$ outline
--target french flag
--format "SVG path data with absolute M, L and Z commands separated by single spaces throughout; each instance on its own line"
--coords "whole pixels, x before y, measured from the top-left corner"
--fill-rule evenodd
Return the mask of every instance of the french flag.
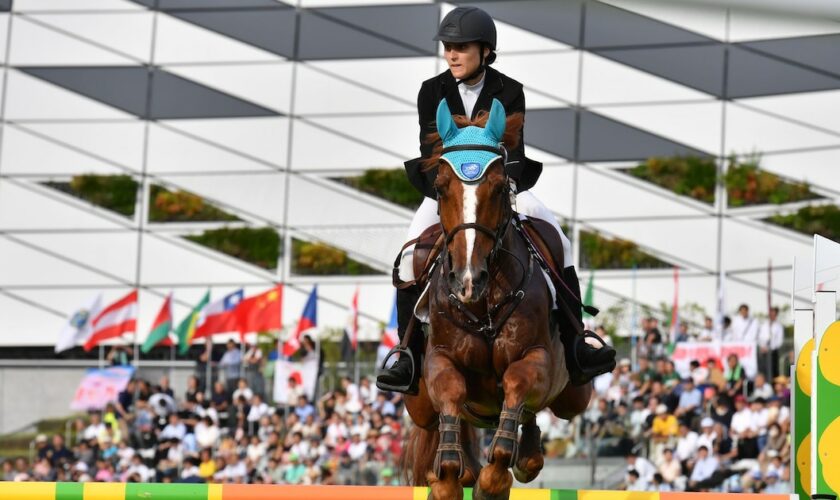
M 293 355 L 300 349 L 301 345 L 300 340 L 303 333 L 308 330 L 317 326 L 317 285 L 314 285 L 307 301 L 300 319 L 295 330 L 287 341 L 283 344 L 283 355 L 289 357 Z
M 384 334 L 380 343 L 389 350 L 398 344 L 399 340 L 398 333 L 398 320 L 396 299 L 395 297 L 393 304 L 392 310 L 389 322 L 385 328 Z
M 244 294 L 243 289 L 239 289 L 227 295 L 221 299 L 207 305 L 202 311 L 193 339 L 211 336 L 215 334 L 239 331 L 239 326 L 238 319 L 235 313 L 236 306 L 243 300 Z

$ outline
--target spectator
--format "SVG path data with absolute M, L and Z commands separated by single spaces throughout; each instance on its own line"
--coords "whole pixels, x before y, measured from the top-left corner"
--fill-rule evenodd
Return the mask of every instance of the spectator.
M 782 325 L 778 320 L 779 307 L 771 307 L 768 314 L 768 319 L 761 325 L 758 335 L 758 359 L 759 371 L 766 374 L 771 379 L 779 374 L 779 355 L 784 339 L 784 329 Z
M 704 325 L 699 334 L 698 340 L 702 342 L 711 342 L 720 340 L 720 337 L 716 334 L 712 318 L 707 315 L 704 319 Z
M 627 472 L 627 491 L 647 491 L 648 487 L 647 482 L 641 480 L 639 472 L 634 469 L 632 469 Z
M 714 456 L 710 456 L 709 451 L 705 446 L 701 446 L 698 450 L 698 457 L 695 463 L 688 482 L 688 491 L 704 491 L 716 486 L 716 482 L 715 474 L 718 470 L 719 464 L 718 460 Z
M 666 448 L 663 453 L 663 456 L 657 468 L 657 473 L 663 478 L 663 482 L 676 486 L 680 484 L 683 486 L 678 488 L 683 490 L 685 479 L 682 472 L 683 468 L 679 460 L 676 459 L 671 448 Z
M 656 472 L 656 468 L 650 461 L 645 458 L 640 456 L 636 453 L 631 453 L 626 456 L 627 469 L 628 473 L 631 471 L 636 471 L 642 482 L 646 484 L 653 480 L 653 476 Z
M 749 315 L 749 307 L 745 304 L 741 304 L 738 309 L 738 313 L 732 321 L 731 332 L 731 340 L 734 341 L 755 344 L 758 339 L 758 323 L 754 318 Z
M 245 375 L 249 385 L 254 391 L 262 396 L 265 396 L 265 386 L 262 371 L 264 362 L 262 350 L 255 344 L 247 344 L 244 357 Z
M 693 420 L 699 413 L 702 408 L 702 402 L 703 400 L 701 392 L 695 386 L 693 378 L 689 377 L 683 380 L 682 391 L 679 397 L 679 402 L 674 415 L 690 425 Z
M 239 380 L 242 360 L 242 355 L 236 344 L 233 340 L 229 340 L 226 345 L 226 350 L 219 363 L 225 378 L 227 386 L 226 389 L 229 394 L 235 390 Z
M 746 376 L 745 372 L 736 354 L 730 354 L 727 358 L 727 369 L 725 373 L 726 388 L 727 394 L 730 398 L 734 398 L 738 395 L 742 395 L 744 387 L 744 383 Z
M 694 380 L 694 385 L 699 388 L 709 382 L 709 372 L 708 368 L 702 366 L 698 360 L 692 360 L 690 363 L 690 377 Z
M 698 443 L 699 437 L 697 433 L 691 430 L 689 424 L 682 422 L 679 427 L 676 449 L 676 458 L 684 465 L 694 458 L 698 448 Z

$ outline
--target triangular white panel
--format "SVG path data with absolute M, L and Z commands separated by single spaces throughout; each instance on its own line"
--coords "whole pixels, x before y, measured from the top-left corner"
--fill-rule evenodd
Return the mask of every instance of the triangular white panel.
M 411 101 L 404 100 L 391 94 L 392 85 L 371 84 L 366 88 L 339 73 L 332 76 L 320 70 L 313 69 L 304 64 L 298 67 L 295 97 L 295 115 L 326 114 L 338 114 L 392 112 L 416 113 L 416 105 Z M 417 82 L 415 91 L 420 88 Z
M 576 51 L 542 54 L 510 54 L 504 57 L 500 55 L 498 61 L 494 66 L 504 74 L 512 75 L 526 87 L 542 93 L 556 97 L 555 106 L 561 106 L 563 102 L 568 103 L 575 103 L 577 98 L 578 69 L 580 54 Z M 539 67 L 539 71 L 533 70 Z
M 396 256 L 405 242 L 408 229 L 408 220 L 404 226 L 373 227 L 312 229 L 307 228 L 301 232 L 317 240 L 348 252 L 351 257 L 361 261 L 375 268 L 389 272 Z M 372 240 L 378 243 L 375 245 L 371 245 Z
M 595 106 L 601 104 L 616 103 L 620 104 L 633 103 L 675 101 L 697 100 L 702 101 L 711 101 L 710 97 L 706 94 L 673 82 L 610 60 L 592 53 L 585 53 L 583 64 L 582 94 L 581 96 L 582 104 Z
M 791 179 L 796 179 L 808 183 L 817 188 L 823 187 L 832 190 L 836 193 L 840 193 L 840 175 L 836 175 L 840 170 L 840 144 L 837 148 L 829 149 L 821 149 L 813 151 L 800 151 L 785 153 L 762 155 L 761 160 L 761 168 L 773 172 Z
M 727 153 L 732 152 L 739 154 L 758 153 L 815 147 L 840 145 L 840 138 L 835 134 L 824 133 L 783 119 L 770 116 L 738 106 L 728 106 L 727 111 L 726 140 Z
M 291 176 L 289 207 L 289 226 L 318 227 L 319 226 L 339 227 L 390 224 L 397 225 L 408 224 L 411 215 L 409 211 L 401 209 L 389 210 L 390 204 L 372 196 L 360 193 L 356 190 L 331 181 L 312 178 L 302 175 Z
M 25 17 L 17 16 L 14 22 L 11 39 L 10 64 L 22 66 L 91 66 L 132 65 L 138 62 L 96 45 L 62 33 L 57 30 L 46 27 Z
M 718 6 L 684 2 L 667 2 L 655 0 L 600 0 L 603 2 L 651 18 L 667 23 L 680 28 L 722 41 L 726 39 L 726 9 Z
M 41 286 L 94 285 L 104 285 L 117 284 L 118 281 L 85 267 L 74 264 L 60 258 L 56 254 L 66 255 L 71 258 L 67 253 L 65 248 L 53 246 L 44 241 L 44 235 L 18 234 L 14 238 L 30 243 L 47 251 L 43 252 L 26 244 L 20 244 L 0 235 L 0 258 L 4 262 L 15 263 L 4 267 L 0 280 L 0 287 L 20 285 Z
M 223 62 L 239 61 L 243 62 L 266 61 L 281 61 L 283 58 L 240 41 L 217 33 L 167 15 L 160 15 L 158 19 L 156 43 L 155 62 L 161 64 L 208 62 Z
M 66 11 L 79 10 L 146 10 L 143 6 L 129 0 L 74 0 L 71 2 L 64 0 L 14 0 L 13 7 L 16 12 L 23 12 L 45 10 L 62 10 Z
M 270 221 L 275 224 L 283 224 L 285 181 L 286 174 L 282 172 L 268 172 L 264 174 L 193 176 L 161 177 L 170 188 L 186 190 L 204 197 L 222 209 L 247 220 Z
M 748 107 L 761 109 L 782 117 L 823 128 L 836 133 L 840 136 L 840 114 L 836 111 L 840 109 L 840 90 L 828 91 L 752 98 L 737 100 Z
M 28 130 L 47 137 L 69 147 L 87 152 L 105 162 L 111 162 L 121 167 L 140 171 L 142 168 L 145 124 L 139 120 L 130 122 L 86 123 L 30 123 L 23 126 Z
M 16 346 L 49 345 L 57 342 L 59 333 L 67 320 L 35 305 L 40 304 L 51 310 L 60 311 L 61 304 L 45 300 L 37 294 L 35 299 L 23 296 L 33 294 L 31 290 L 21 291 L 16 290 L 8 292 L 21 298 L 21 301 L 0 291 L 0 311 L 14 311 L 14 314 L 0 314 L 0 330 L 3 334 L 3 346 Z M 76 306 L 69 306 L 70 309 L 78 307 L 83 303 L 84 299 L 80 299 Z
M 840 23 L 827 19 L 809 18 L 796 16 L 796 10 L 789 10 L 784 12 L 762 11 L 757 9 L 748 11 L 733 9 L 731 13 L 730 24 L 730 41 L 734 42 L 780 38 L 809 36 L 840 33 Z
M 112 49 L 136 60 L 135 62 L 148 62 L 151 54 L 153 23 L 154 14 L 150 11 L 127 11 L 122 13 L 79 13 L 71 15 L 63 14 L 34 14 L 28 17 L 78 37 Z M 14 30 L 18 28 L 16 23 Z
M 279 168 L 286 164 L 287 158 L 288 119 L 277 117 L 261 117 L 259 118 L 236 118 L 192 120 L 175 120 L 167 122 L 160 122 L 165 126 L 186 132 L 190 135 L 220 146 L 230 151 L 258 159 Z
M 384 5 L 407 4 L 414 4 L 431 3 L 435 0 L 355 0 L 351 3 L 355 6 L 370 5 Z M 308 8 L 331 7 L 346 7 L 348 3 L 346 0 L 300 0 L 301 7 Z
M 22 234 L 16 237 L 42 248 L 57 252 L 66 258 L 102 272 L 117 279 L 132 283 L 136 281 L 137 274 L 137 244 L 138 232 L 127 229 L 123 232 L 91 233 L 64 233 Z
M 166 71 L 264 107 L 283 113 L 288 114 L 290 109 L 290 90 L 292 86 L 292 64 L 287 62 L 278 62 L 273 64 L 195 65 L 171 66 L 165 67 Z
M 431 57 L 413 57 L 409 58 L 388 58 L 318 61 L 307 61 L 302 67 L 318 69 L 340 76 L 353 82 L 357 82 L 375 90 L 379 90 L 398 97 L 414 107 L 419 89 L 422 82 L 433 77 L 439 72 L 446 69 L 446 64 Z M 387 74 L 387 80 L 382 79 Z
M 246 153 L 240 154 L 213 143 L 201 140 L 157 124 L 151 124 L 149 132 L 148 161 L 148 171 L 152 173 L 201 172 L 271 171 L 277 168 Z
M 5 104 L 5 120 L 45 119 L 134 119 L 134 116 L 117 109 L 40 79 L 25 74 L 16 70 L 9 70 Z
M 405 151 L 401 153 L 394 151 L 390 144 L 378 137 L 370 131 L 361 128 L 345 133 L 339 129 L 337 133 L 308 123 L 302 120 L 296 120 L 294 126 L 294 139 L 292 168 L 296 170 L 328 169 L 335 170 L 347 169 L 354 170 L 376 167 L 394 168 L 402 164 L 402 162 L 418 155 L 418 145 L 414 143 L 413 148 L 404 147 Z M 404 124 L 390 135 L 402 134 L 401 142 L 408 143 L 407 136 L 417 142 L 415 118 L 406 118 L 412 125 Z M 388 148 L 386 152 L 366 143 Z M 337 125 L 329 121 L 328 127 Z M 356 134 L 360 137 L 359 141 L 354 140 Z
M 657 104 L 622 106 L 593 106 L 593 111 L 640 129 L 712 154 L 717 154 L 720 149 L 720 142 L 722 118 L 722 105 L 718 100 L 704 103 L 672 104 Z
M 110 175 L 125 173 L 124 169 L 106 159 L 101 159 L 92 154 L 72 149 L 66 145 L 49 140 L 49 138 L 28 132 L 22 126 L 6 125 L 4 133 L 4 141 L 0 159 L 2 163 L 2 170 L 4 174 L 21 174 L 65 177 L 89 173 Z
M 144 283 L 160 287 L 166 284 L 193 284 L 210 283 L 234 286 L 266 276 L 271 276 L 269 272 L 246 262 L 206 248 L 186 240 L 174 241 L 177 236 L 160 235 L 143 237 L 143 260 L 141 270 L 141 278 Z
M 126 228 L 114 220 L 93 213 L 87 203 L 76 199 L 47 187 L 34 185 L 30 188 L 20 186 L 11 181 L 0 180 L 0 230 L 33 229 L 58 229 L 62 230 L 99 229 L 114 229 Z M 22 207 L 26 207 L 26 217 L 21 217 L 19 212 Z M 17 181 L 22 183 L 27 181 Z

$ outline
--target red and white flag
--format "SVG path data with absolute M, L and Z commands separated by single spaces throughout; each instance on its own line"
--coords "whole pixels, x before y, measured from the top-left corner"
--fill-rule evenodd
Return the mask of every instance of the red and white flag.
M 127 295 L 103 309 L 94 319 L 92 323 L 92 333 L 88 338 L 84 345 L 84 350 L 89 351 L 103 341 L 113 338 L 119 337 L 126 333 L 136 332 L 136 323 L 138 299 L 138 293 L 136 289 Z
M 383 337 L 382 336 L 381 344 L 388 349 L 391 349 L 399 343 L 398 330 L 398 313 L 396 299 L 395 297 L 393 304 L 389 323 L 386 325 Z
M 359 288 L 357 287 L 352 299 L 348 313 L 347 324 L 345 328 L 346 335 L 348 336 L 350 343 L 354 352 L 356 351 L 358 342 L 358 308 Z
M 236 306 L 244 299 L 244 293 L 243 289 L 239 289 L 218 300 L 207 305 L 202 311 L 194 333 L 193 340 L 200 338 L 222 333 L 237 332 L 239 329 L 238 319 L 235 312 Z

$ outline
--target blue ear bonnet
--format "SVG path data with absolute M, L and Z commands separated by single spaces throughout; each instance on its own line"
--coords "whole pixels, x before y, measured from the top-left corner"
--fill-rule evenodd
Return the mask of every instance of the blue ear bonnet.
M 456 146 L 484 146 L 492 148 L 499 148 L 505 130 L 506 120 L 504 108 L 498 100 L 494 99 L 491 108 L 490 114 L 485 128 L 471 125 L 463 128 L 458 128 L 452 118 L 447 102 L 444 98 L 438 106 L 437 115 L 437 127 L 443 143 L 444 150 Z M 449 164 L 455 174 L 464 182 L 476 182 L 481 180 L 490 165 L 496 160 L 502 157 L 499 151 L 491 151 L 480 149 L 467 149 L 452 151 L 444 151 L 441 158 Z

